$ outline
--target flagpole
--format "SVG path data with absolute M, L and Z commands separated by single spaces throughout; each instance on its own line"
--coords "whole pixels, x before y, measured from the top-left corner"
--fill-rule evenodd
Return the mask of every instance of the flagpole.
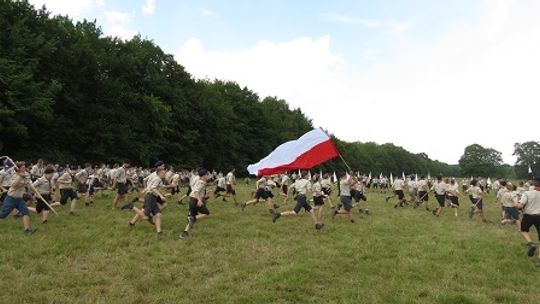
M 347 167 L 348 171 L 352 171 L 351 167 L 350 167 L 341 154 L 340 152 L 339 155 L 339 156 L 345 165 Z M 331 136 L 321 127 L 318 128 L 321 130 L 331 139 Z M 332 142 L 334 145 L 335 147 L 335 143 Z M 336 149 L 337 151 L 337 146 Z

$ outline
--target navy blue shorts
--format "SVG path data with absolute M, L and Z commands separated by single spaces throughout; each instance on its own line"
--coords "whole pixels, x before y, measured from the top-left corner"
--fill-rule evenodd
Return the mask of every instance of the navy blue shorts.
M 297 202 L 295 207 L 293 210 L 297 215 L 303 207 L 307 212 L 310 212 L 312 208 L 308 203 L 307 201 L 307 197 L 305 195 L 301 195 L 301 194 L 297 196 Z
M 344 209 L 348 212 L 350 212 L 352 208 L 352 201 L 351 196 L 340 196 L 340 201 L 342 204 Z
M 13 210 L 13 209 L 17 209 L 23 217 L 29 215 L 29 211 L 23 198 L 15 198 L 8 195 L 4 200 L 2 208 L 0 212 L 0 219 L 6 218 Z

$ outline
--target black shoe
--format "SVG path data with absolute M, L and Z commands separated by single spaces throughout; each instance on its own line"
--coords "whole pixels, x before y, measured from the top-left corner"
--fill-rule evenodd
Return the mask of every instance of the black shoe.
M 46 224 L 48 221 L 49 220 L 44 220 L 43 219 L 42 224 Z
M 280 208 L 280 206 L 276 204 L 275 205 L 274 203 L 273 208 L 276 209 Z
M 86 207 L 90 207 L 90 203 L 86 202 L 85 205 Z
M 350 223 L 354 224 L 356 222 L 354 221 L 356 220 L 352 219 L 351 218 Z
M 134 206 L 133 203 L 128 203 L 121 207 L 121 210 L 129 209 L 133 209 Z
M 272 222 L 275 223 L 276 221 L 281 215 L 280 213 L 273 213 L 272 216 Z
M 394 208 L 397 209 L 398 207 L 397 203 L 395 206 L 394 204 Z
M 317 224 L 319 223 L 315 224 L 315 228 L 316 230 L 320 230 L 322 228 L 321 224 Z
M 136 225 L 134 223 L 130 222 L 128 222 L 128 227 L 133 227 Z
M 336 209 L 334 209 L 332 213 L 332 219 L 334 219 L 338 213 L 338 210 Z
M 530 242 L 526 245 L 528 246 L 527 255 L 530 257 L 534 256 L 534 254 L 536 250 L 537 246 L 534 243 Z
M 188 237 L 189 235 L 190 234 L 186 231 L 182 231 L 180 235 L 179 236 L 180 239 L 184 239 Z
M 436 210 L 433 210 L 432 213 L 435 217 L 437 214 L 436 215 Z
M 30 235 L 34 233 L 38 230 L 37 228 L 33 229 L 35 228 L 28 228 L 24 230 L 24 232 L 26 235 Z
M 244 210 L 247 205 L 248 204 L 244 203 L 241 205 L 241 210 L 244 211 Z

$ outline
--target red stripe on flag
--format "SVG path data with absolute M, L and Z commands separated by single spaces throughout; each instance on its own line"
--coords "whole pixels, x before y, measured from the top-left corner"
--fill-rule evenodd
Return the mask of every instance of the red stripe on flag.
M 334 144 L 331 140 L 327 140 L 315 146 L 309 150 L 305 152 L 299 156 L 292 162 L 288 164 L 272 168 L 265 168 L 258 171 L 258 176 L 266 175 L 270 175 L 282 173 L 289 171 L 295 170 L 310 169 L 322 163 L 334 158 L 338 156 L 339 154 Z

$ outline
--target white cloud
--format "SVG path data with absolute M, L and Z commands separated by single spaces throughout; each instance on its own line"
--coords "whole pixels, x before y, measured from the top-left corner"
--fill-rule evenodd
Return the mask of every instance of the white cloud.
M 147 0 L 145 4 L 143 5 L 142 10 L 143 14 L 146 15 L 153 15 L 155 11 L 156 4 L 156 0 Z
M 136 30 L 131 29 L 130 25 L 133 15 L 134 14 L 120 11 L 108 11 L 104 13 L 105 19 L 105 23 L 104 30 L 107 35 L 129 40 L 129 39 L 138 34 Z
M 368 19 L 358 18 L 354 17 L 344 14 L 331 14 L 326 16 L 331 21 L 344 24 L 357 25 L 368 28 L 377 29 L 385 29 L 389 32 L 395 34 L 400 34 L 404 33 L 410 29 L 413 23 L 409 21 L 384 21 Z
M 200 12 L 202 16 L 215 16 L 216 14 L 216 12 L 208 8 L 202 8 Z
M 29 2 L 37 8 L 41 8 L 44 4 L 50 12 L 51 11 L 56 14 L 68 15 L 75 18 L 80 17 L 80 15 L 86 11 L 89 11 L 101 7 L 105 6 L 105 0 L 30 0 Z
M 176 55 L 177 60 L 186 66 L 191 73 L 200 78 L 216 78 L 236 81 L 243 86 L 245 85 L 264 96 L 269 96 L 277 95 L 288 98 L 293 106 L 303 106 L 308 110 L 324 108 L 327 101 L 333 99 L 334 91 L 340 91 L 342 87 L 333 71 L 338 68 L 344 63 L 341 55 L 331 53 L 329 49 L 330 37 L 325 36 L 318 39 L 313 39 L 304 37 L 281 43 L 275 43 L 267 41 L 260 41 L 254 47 L 237 52 L 207 51 L 199 39 L 191 39 L 187 41 Z
M 244 50 L 227 52 L 206 49 L 200 40 L 192 39 L 185 42 L 175 57 L 195 76 L 233 80 L 248 87 L 264 96 L 273 95 L 286 99 L 294 107 L 299 107 L 314 120 L 315 125 L 325 127 L 342 139 L 356 141 L 392 142 L 414 152 L 425 152 L 433 158 L 456 164 L 466 145 L 476 143 L 495 148 L 503 153 L 505 161 L 513 162 L 512 143 L 539 139 L 528 127 L 538 117 L 540 94 L 537 83 L 540 78 L 540 19 L 536 16 L 540 8 L 540 1 L 485 1 L 483 12 L 474 23 L 459 25 L 441 36 L 440 40 L 430 45 L 417 45 L 406 40 L 398 58 L 378 58 L 375 64 L 355 71 L 348 67 L 343 56 L 331 51 L 331 37 L 325 36 L 316 39 L 305 37 L 283 42 L 260 41 L 254 46 Z M 353 61 L 370 60 L 375 52 L 368 49 Z M 383 27 L 374 21 L 368 21 L 364 26 Z

